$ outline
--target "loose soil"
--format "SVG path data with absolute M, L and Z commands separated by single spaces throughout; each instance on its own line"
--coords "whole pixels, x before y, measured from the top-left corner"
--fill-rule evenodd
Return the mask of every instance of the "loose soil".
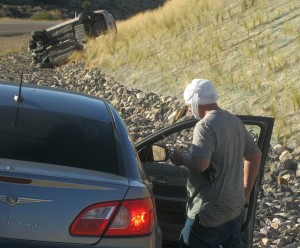
M 22 50 L 23 49 L 27 49 L 27 46 L 31 36 L 29 35 L 31 34 L 22 34 L 24 35 L 5 36 L 0 36 L 0 54 L 6 54 L 12 51 Z

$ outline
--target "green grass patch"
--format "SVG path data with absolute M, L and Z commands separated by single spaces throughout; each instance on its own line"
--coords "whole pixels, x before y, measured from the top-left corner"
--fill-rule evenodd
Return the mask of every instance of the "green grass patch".
M 50 10 L 48 11 L 39 11 L 34 13 L 31 17 L 31 19 L 36 20 L 48 20 L 52 21 L 61 20 L 61 12 L 58 10 Z

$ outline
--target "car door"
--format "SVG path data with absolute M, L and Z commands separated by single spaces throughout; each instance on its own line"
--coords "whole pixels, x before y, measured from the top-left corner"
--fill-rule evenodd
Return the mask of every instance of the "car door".
M 171 163 L 167 156 L 162 155 L 162 158 L 155 158 L 156 150 L 160 148 L 169 154 L 174 146 L 179 147 L 183 152 L 187 152 L 192 141 L 192 135 L 193 129 L 198 120 L 195 119 L 187 119 L 162 129 L 152 134 L 135 145 L 144 167 L 152 181 L 158 217 L 161 226 L 164 244 L 178 246 L 178 240 L 185 221 L 186 198 L 187 194 L 186 189 L 186 182 L 188 174 L 188 169 L 183 166 L 176 166 Z M 253 137 L 262 151 L 262 158 L 260 171 L 258 176 L 248 204 L 245 206 L 244 215 L 244 219 L 242 227 L 244 247 L 252 247 L 254 226 L 255 222 L 255 214 L 258 195 L 263 175 L 265 163 L 268 152 L 274 122 L 274 118 L 253 116 L 237 116 L 242 120 L 246 127 Z

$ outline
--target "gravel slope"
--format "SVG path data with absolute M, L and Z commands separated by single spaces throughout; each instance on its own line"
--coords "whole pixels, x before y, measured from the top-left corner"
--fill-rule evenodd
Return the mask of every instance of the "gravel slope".
M 75 63 L 53 69 L 39 69 L 31 65 L 29 56 L 26 51 L 21 53 L 8 54 L 0 57 L 0 79 L 15 81 L 19 81 L 21 72 L 24 72 L 24 83 L 31 83 L 64 88 L 83 92 L 106 98 L 118 109 L 125 121 L 134 140 L 137 141 L 163 126 L 168 125 L 171 120 L 168 118 L 173 115 L 183 102 L 171 96 L 162 96 L 151 93 L 146 93 L 141 90 L 127 87 L 118 82 L 114 82 L 109 76 L 105 75 L 98 69 L 88 69 L 81 63 Z M 296 248 L 300 247 L 299 241 L 300 235 L 300 147 L 284 146 L 280 144 L 276 144 L 270 150 L 258 204 L 257 215 L 257 225 L 255 231 L 254 247 L 277 247 Z

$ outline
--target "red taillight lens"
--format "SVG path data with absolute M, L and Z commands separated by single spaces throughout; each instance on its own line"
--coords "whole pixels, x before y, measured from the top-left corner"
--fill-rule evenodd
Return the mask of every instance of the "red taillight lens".
M 70 228 L 70 232 L 72 235 L 87 236 L 102 236 L 103 233 L 114 214 L 120 202 L 111 202 L 107 203 L 96 204 L 91 206 L 84 210 L 75 220 L 72 224 Z
M 124 201 L 121 206 L 105 234 L 105 236 L 133 236 L 146 235 L 151 233 L 152 231 L 154 219 L 154 215 L 153 202 L 151 198 L 144 198 L 146 199 L 128 200 Z
M 120 207 L 118 208 L 119 202 L 111 202 L 92 205 L 86 209 L 75 219 L 70 228 L 70 234 L 78 236 L 102 236 L 104 231 L 106 230 L 104 236 L 137 236 L 150 234 L 152 231 L 154 220 L 154 210 L 152 198 L 144 198 L 146 199 L 127 200 L 123 201 Z M 107 230 L 107 225 L 111 222 L 111 223 Z M 115 213 L 117 209 L 117 213 Z

